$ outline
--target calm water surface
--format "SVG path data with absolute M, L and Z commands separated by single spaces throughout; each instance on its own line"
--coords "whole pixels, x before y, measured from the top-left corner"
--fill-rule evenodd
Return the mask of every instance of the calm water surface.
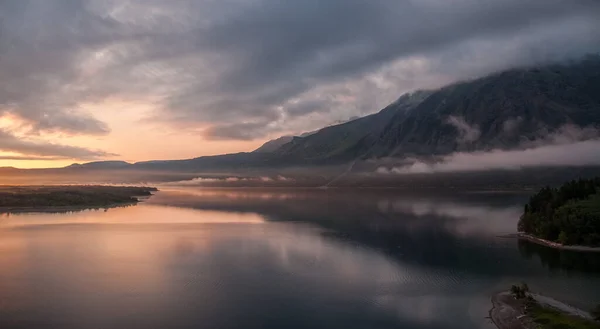
M 600 254 L 582 254 L 561 252 L 497 236 L 513 232 L 526 194 L 518 193 L 477 193 L 455 192 L 403 193 L 395 191 L 204 190 L 197 188 L 165 189 L 138 206 L 98 211 L 58 214 L 14 214 L 0 216 L 0 328 L 388 328 L 494 328 L 486 317 L 490 306 L 489 295 L 516 282 L 526 281 L 533 289 L 583 308 L 589 308 L 600 301 Z

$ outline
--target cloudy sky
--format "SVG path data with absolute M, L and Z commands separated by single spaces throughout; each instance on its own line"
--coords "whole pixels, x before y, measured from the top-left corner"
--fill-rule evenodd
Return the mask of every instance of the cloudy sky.
M 0 0 L 0 166 L 41 167 L 104 159 L 141 160 L 179 158 L 251 150 L 269 138 L 312 130 L 350 117 L 372 113 L 398 98 L 402 93 L 421 88 L 431 88 L 507 68 L 576 57 L 600 49 L 600 0 L 301 0 Z

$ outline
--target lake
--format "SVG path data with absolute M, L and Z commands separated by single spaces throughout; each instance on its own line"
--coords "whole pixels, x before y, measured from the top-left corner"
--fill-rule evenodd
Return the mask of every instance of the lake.
M 522 280 L 532 289 L 587 310 L 600 301 L 600 255 L 559 251 L 499 236 L 514 232 L 528 192 L 473 192 L 449 190 L 369 190 L 203 189 L 195 187 L 168 187 L 139 205 L 108 210 L 59 213 L 4 214 L 0 219 L 0 328 L 338 328 L 495 328 L 487 318 L 492 294 Z

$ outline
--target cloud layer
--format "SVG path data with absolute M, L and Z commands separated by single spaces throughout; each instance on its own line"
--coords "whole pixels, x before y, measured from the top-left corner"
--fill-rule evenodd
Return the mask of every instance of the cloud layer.
M 101 135 L 110 133 L 110 126 L 96 118 L 98 114 L 86 112 L 83 105 L 110 99 L 119 99 L 154 104 L 154 113 L 147 120 L 197 132 L 207 138 L 248 140 L 290 132 L 310 131 L 329 123 L 372 112 L 392 101 L 405 91 L 432 87 L 510 67 L 570 58 L 597 50 L 600 43 L 600 2 L 593 0 L 461 0 L 452 2 L 435 0 L 327 0 L 282 1 L 276 0 L 171 1 L 163 0 L 56 0 L 51 3 L 39 0 L 0 1 L 0 115 L 12 115 L 24 121 L 30 134 L 55 133 Z
M 7 132 L 0 130 L 0 151 L 19 153 L 28 155 L 26 156 L 0 156 L 0 159 L 7 160 L 45 160 L 68 159 L 88 159 L 88 160 L 110 156 L 115 156 L 117 155 L 98 150 L 94 150 L 80 147 L 70 146 L 51 143 L 40 141 L 32 141 L 17 137 Z
M 415 174 L 449 172 L 461 172 L 495 170 L 516 170 L 529 167 L 548 166 L 577 166 L 600 165 L 600 140 L 588 140 L 569 144 L 558 144 L 542 146 L 530 149 L 507 151 L 499 150 L 488 152 L 462 153 L 455 153 L 445 157 L 439 161 L 434 163 L 415 161 L 408 165 L 392 167 L 381 167 L 377 169 L 377 173 L 384 174 Z
M 459 133 L 458 142 L 461 143 L 466 143 L 473 142 L 479 139 L 481 132 L 479 127 L 470 125 L 461 117 L 449 116 L 446 122 L 456 128 Z

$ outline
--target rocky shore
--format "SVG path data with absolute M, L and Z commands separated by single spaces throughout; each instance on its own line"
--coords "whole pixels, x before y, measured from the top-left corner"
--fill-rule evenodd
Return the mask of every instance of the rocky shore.
M 516 299 L 508 290 L 494 294 L 491 299 L 492 308 L 489 312 L 489 316 L 498 329 L 534 329 L 543 328 L 535 320 L 529 311 L 528 313 L 525 299 Z M 526 296 L 530 296 L 539 306 L 552 312 L 558 312 L 568 318 L 591 323 L 593 318 L 590 313 L 582 310 L 549 297 L 529 292 Z M 600 328 L 600 323 L 597 327 Z
M 515 235 L 519 239 L 526 240 L 538 244 L 553 248 L 564 250 L 578 251 L 587 252 L 600 252 L 600 247 L 592 247 L 572 245 L 565 245 L 555 242 L 547 240 L 542 239 L 528 234 L 523 233 L 519 233 Z

